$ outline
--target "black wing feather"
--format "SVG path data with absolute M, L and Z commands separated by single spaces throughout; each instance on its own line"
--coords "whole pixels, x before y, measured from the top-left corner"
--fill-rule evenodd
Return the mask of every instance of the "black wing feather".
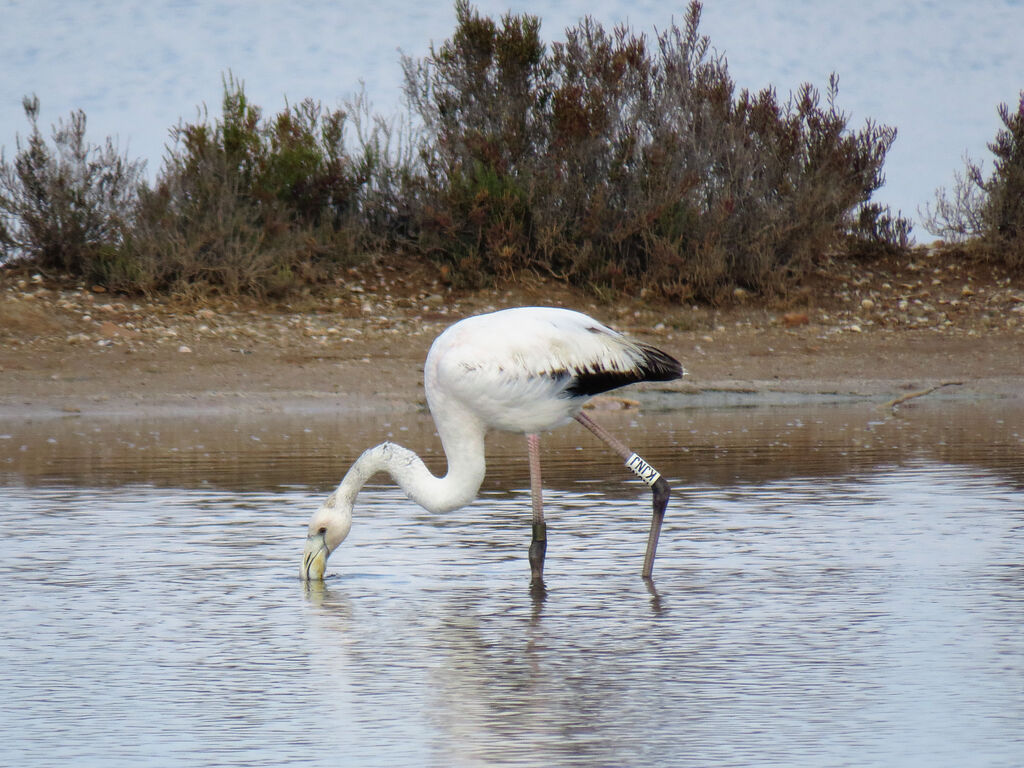
M 627 370 L 581 369 L 565 372 L 571 377 L 564 391 L 566 397 L 579 397 L 592 396 L 634 383 L 645 381 L 670 381 L 680 378 L 683 374 L 682 366 L 677 360 L 660 349 L 644 343 L 634 343 L 642 356 L 636 365 Z

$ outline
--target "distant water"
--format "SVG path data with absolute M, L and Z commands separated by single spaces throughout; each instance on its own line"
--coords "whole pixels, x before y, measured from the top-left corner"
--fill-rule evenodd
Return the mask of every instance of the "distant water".
M 359 449 L 388 433 L 437 461 L 430 421 L 410 413 L 391 419 L 233 418 L 142 422 L 77 418 L 0 424 L 0 764 L 22 766 L 235 765 L 384 766 L 950 766 L 1019 767 L 1024 740 L 1024 413 L 998 404 L 910 408 L 895 420 L 862 406 L 605 415 L 604 420 L 660 466 L 677 489 L 663 534 L 652 590 L 639 577 L 650 496 L 579 430 L 564 429 L 546 441 L 547 509 L 551 527 L 545 595 L 527 589 L 528 493 L 521 438 L 499 436 L 488 445 L 491 471 L 480 501 L 445 516 L 428 515 L 385 484 L 371 486 L 360 496 L 353 534 L 332 559 L 325 585 L 305 589 L 296 575 L 306 519 Z
M 218 114 L 222 75 L 230 71 L 244 80 L 252 101 L 271 112 L 310 96 L 332 106 L 357 91 L 362 80 L 379 113 L 392 116 L 401 110 L 399 49 L 418 58 L 450 36 L 454 26 L 454 4 L 385 0 L 368 5 L 318 0 L 253 4 L 239 0 L 157 0 L 153 2 L 98 0 L 75 2 L 0 0 L 0 143 L 11 156 L 17 132 L 24 136 L 27 125 L 21 110 L 21 97 L 35 92 L 42 99 L 44 127 L 78 108 L 85 109 L 94 142 L 115 134 L 131 156 L 148 160 L 151 174 L 158 168 L 170 126 L 195 117 L 197 107 L 205 103 Z M 823 88 L 831 71 L 841 75 L 840 106 L 852 115 L 854 127 L 869 119 L 898 127 L 900 135 L 886 165 L 887 184 L 877 198 L 913 217 L 920 206 L 933 201 L 936 187 L 949 186 L 965 152 L 983 160 L 999 125 L 995 105 L 1015 101 L 1024 84 L 1024 46 L 1020 45 L 1024 6 L 1021 0 L 992 0 L 896 4 L 877 0 L 848 4 L 771 0 L 754 4 L 733 0 L 705 0 L 702 27 L 717 50 L 726 54 L 737 85 L 755 90 L 770 85 L 785 95 L 807 80 Z M 646 33 L 682 19 L 687 3 L 670 6 L 650 0 L 543 3 L 480 1 L 474 5 L 495 18 L 508 9 L 540 15 L 546 40 L 561 40 L 563 30 L 588 13 L 609 28 L 623 21 Z

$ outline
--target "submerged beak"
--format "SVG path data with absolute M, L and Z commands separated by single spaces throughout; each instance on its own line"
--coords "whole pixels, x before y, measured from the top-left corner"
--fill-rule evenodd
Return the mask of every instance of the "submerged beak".
M 309 534 L 305 544 L 302 563 L 300 570 L 300 576 L 305 581 L 318 581 L 323 579 L 329 552 L 326 542 L 326 536 L 324 532 Z

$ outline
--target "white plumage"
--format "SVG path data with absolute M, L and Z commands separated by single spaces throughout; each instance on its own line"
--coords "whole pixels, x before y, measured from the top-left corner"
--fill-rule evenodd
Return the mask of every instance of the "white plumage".
M 584 314 L 570 310 L 541 307 L 521 307 L 470 317 L 448 328 L 432 344 L 425 366 L 425 389 L 432 414 L 454 402 L 466 407 L 489 428 L 526 433 L 539 433 L 567 424 L 592 395 L 615 387 L 598 387 L 596 391 L 572 392 L 572 387 L 582 382 L 615 379 L 617 386 L 642 380 L 677 378 L 681 373 L 680 365 L 663 354 L 652 361 L 653 348 L 634 342 Z M 658 362 L 665 370 L 655 369 Z
M 676 379 L 683 374 L 679 362 L 659 349 L 629 339 L 582 313 L 559 308 L 521 307 L 470 317 L 450 326 L 433 342 L 424 367 L 425 392 L 449 465 L 445 477 L 434 477 L 415 453 L 388 442 L 365 451 L 310 522 L 302 573 L 303 579 L 321 578 L 329 555 L 347 535 L 356 494 L 374 473 L 386 470 L 411 499 L 430 511 L 445 512 L 473 501 L 485 476 L 484 437 L 489 428 L 528 434 L 534 514 L 534 543 L 530 552 L 535 581 L 540 579 L 546 538 L 541 504 L 537 434 L 564 425 L 575 417 L 626 459 L 634 455 L 580 411 L 587 400 L 596 394 L 634 382 Z M 656 519 L 668 501 L 668 485 L 654 486 Z M 644 576 L 649 577 L 657 535 L 652 525 Z

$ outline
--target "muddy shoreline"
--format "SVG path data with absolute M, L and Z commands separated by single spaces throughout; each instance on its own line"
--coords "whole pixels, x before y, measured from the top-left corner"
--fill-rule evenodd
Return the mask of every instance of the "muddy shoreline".
M 767 300 L 738 295 L 720 307 L 655 304 L 636 296 L 600 304 L 593 296 L 545 280 L 487 291 L 458 291 L 424 268 L 374 262 L 350 272 L 327 291 L 277 304 L 215 297 L 196 300 L 111 295 L 89 285 L 7 270 L 0 272 L 0 420 L 77 416 L 200 416 L 205 413 L 386 413 L 423 410 L 422 365 L 434 336 L 463 316 L 510 306 L 539 304 L 575 308 L 678 357 L 689 374 L 679 382 L 630 388 L 620 394 L 655 408 L 717 407 L 863 401 L 884 404 L 902 397 L 957 399 L 1024 399 L 1024 279 L 924 251 L 910 262 L 860 266 L 857 272 L 812 275 L 788 295 Z M 614 399 L 599 407 L 622 407 Z

